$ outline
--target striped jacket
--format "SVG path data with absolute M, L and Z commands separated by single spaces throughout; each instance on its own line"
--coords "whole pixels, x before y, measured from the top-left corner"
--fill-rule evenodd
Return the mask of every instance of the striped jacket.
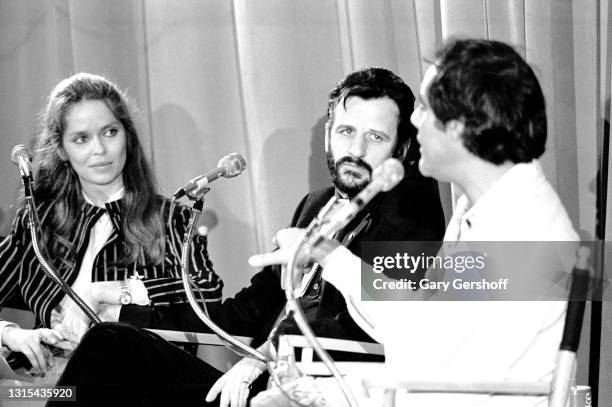
M 91 229 L 103 213 L 108 212 L 113 225 L 113 230 L 110 237 L 94 260 L 92 275 L 92 281 L 108 281 L 121 280 L 139 274 L 146 288 L 153 307 L 188 302 L 182 286 L 180 260 L 183 236 L 191 213 L 187 207 L 176 205 L 173 211 L 171 222 L 169 220 L 170 201 L 162 198 L 162 208 L 166 239 L 164 261 L 156 265 L 146 265 L 139 262 L 128 264 L 119 264 L 124 240 L 121 231 L 121 200 L 108 203 L 102 208 L 84 203 L 79 213 L 78 227 L 69 236 L 70 242 L 74 245 L 77 258 L 73 265 L 63 259 L 47 259 L 69 285 L 73 284 L 77 276 L 81 260 L 87 248 Z M 46 274 L 36 257 L 33 249 L 24 208 L 17 213 L 10 233 L 0 244 L 0 307 L 10 299 L 17 300 L 19 296 L 36 315 L 43 325 L 49 327 L 51 312 L 60 302 L 65 294 Z M 203 299 L 207 302 L 216 302 L 221 300 L 223 283 L 215 273 L 207 252 L 206 237 L 196 235 L 191 247 L 190 266 L 191 279 L 200 289 Z M 52 202 L 37 203 L 39 219 L 43 226 L 47 217 L 52 215 Z

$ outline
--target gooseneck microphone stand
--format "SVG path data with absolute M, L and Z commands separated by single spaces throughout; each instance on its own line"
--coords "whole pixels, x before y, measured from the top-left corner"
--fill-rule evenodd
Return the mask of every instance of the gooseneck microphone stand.
M 32 242 L 32 246 L 36 257 L 40 263 L 45 273 L 61 288 L 63 292 L 71 298 L 77 305 L 91 320 L 95 324 L 99 324 L 101 320 L 85 301 L 82 300 L 74 291 L 48 263 L 41 253 L 37 236 L 37 229 L 41 229 L 33 194 L 33 179 L 31 174 L 22 175 L 22 181 L 24 186 L 25 196 L 25 209 L 27 214 L 28 226 Z
M 290 257 L 284 277 L 285 290 L 287 299 L 286 309 L 293 317 L 296 323 L 321 360 L 322 360 L 337 382 L 342 392 L 350 407 L 358 407 L 357 400 L 329 354 L 320 343 L 309 325 L 296 297 L 293 276 L 297 274 L 297 270 L 300 266 L 299 261 L 304 254 L 317 244 L 322 235 L 321 230 L 325 224 L 325 218 L 316 217 L 307 228 L 304 236 Z
M 279 368 L 284 362 L 278 359 L 278 352 L 272 351 L 272 355 L 268 357 L 259 351 L 245 344 L 225 331 L 213 322 L 207 314 L 205 302 L 203 305 L 204 311 L 198 304 L 193 291 L 198 287 L 193 287 L 189 274 L 189 262 L 191 243 L 194 235 L 194 231 L 202 211 L 204 203 L 204 195 L 209 192 L 210 188 L 203 188 L 197 195 L 187 194 L 189 199 L 195 201 L 191 209 L 191 215 L 184 235 L 181 255 L 182 283 L 189 303 L 200 320 L 218 336 L 229 349 L 242 356 L 256 359 L 262 362 L 266 363 L 273 379 L 282 393 L 291 401 L 301 406 L 301 404 L 282 389 L 279 373 L 287 369 Z M 285 286 L 291 288 L 287 290 L 287 313 L 293 315 L 299 326 L 339 383 L 343 392 L 351 407 L 358 407 L 357 402 L 328 353 L 322 347 L 311 330 L 295 297 L 292 281 Z M 293 255 L 288 267 L 288 272 L 285 276 L 287 280 L 292 280 L 293 269 L 296 264 L 295 259 L 297 255 L 302 253 L 302 249 L 311 238 L 319 236 L 322 221 L 320 217 L 312 221 L 308 229 L 304 240 Z M 284 319 L 280 317 L 272 330 L 271 336 L 273 337 L 278 325 Z M 175 204 L 175 197 L 171 202 L 171 209 Z
M 259 351 L 245 344 L 236 338 L 226 332 L 212 321 L 207 314 L 205 302 L 203 304 L 204 310 L 199 306 L 192 290 L 189 272 L 189 262 L 191 242 L 193 238 L 195 227 L 198 221 L 203 208 L 204 200 L 204 195 L 211 189 L 207 188 L 203 188 L 197 196 L 186 194 L 190 199 L 195 201 L 191 209 L 191 216 L 185 232 L 181 254 L 182 282 L 189 303 L 200 320 L 218 336 L 229 349 L 242 356 L 256 359 L 266 363 L 269 358 Z M 175 198 L 171 200 L 171 208 L 174 206 Z

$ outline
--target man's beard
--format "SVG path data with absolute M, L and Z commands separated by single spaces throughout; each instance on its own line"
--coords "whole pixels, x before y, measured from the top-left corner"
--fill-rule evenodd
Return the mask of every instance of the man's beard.
M 356 195 L 371 181 L 372 169 L 370 165 L 361 159 L 348 156 L 343 157 L 336 161 L 334 159 L 331 151 L 328 151 L 326 155 L 327 159 L 327 163 L 333 183 L 338 190 L 348 196 L 348 198 L 352 198 Z M 351 163 L 366 170 L 369 176 L 365 177 L 361 177 L 358 181 L 354 178 L 361 175 L 361 173 L 355 175 L 351 181 L 347 182 L 345 181 L 340 173 L 339 168 L 345 163 Z M 348 172 L 353 171 L 350 169 L 342 172 Z

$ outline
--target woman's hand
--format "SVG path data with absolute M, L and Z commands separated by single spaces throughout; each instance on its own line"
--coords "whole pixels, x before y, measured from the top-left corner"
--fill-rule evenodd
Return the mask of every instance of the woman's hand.
M 58 326 L 52 326 L 61 332 L 66 339 L 75 345 L 79 343 L 82 337 L 87 331 L 91 323 L 91 319 L 70 299 L 66 308 L 62 313 L 63 315 L 61 322 Z M 78 296 L 90 307 L 93 312 L 97 314 L 101 309 L 101 304 L 99 300 L 99 293 L 97 283 L 93 283 L 82 292 Z
M 9 325 L 2 330 L 2 343 L 13 351 L 20 352 L 26 356 L 34 369 L 41 371 L 46 371 L 54 366 L 55 361 L 52 354 L 45 344 L 54 345 L 65 339 L 60 333 L 55 330 L 45 328 L 35 329 L 23 329 L 19 327 Z
M 249 358 L 243 358 L 227 372 L 214 383 L 206 397 L 206 402 L 213 402 L 221 392 L 219 404 L 220 407 L 242 407 L 246 406 L 247 399 L 251 388 L 251 384 L 266 370 L 266 364 L 258 360 Z
M 108 305 L 120 305 L 121 285 L 121 281 L 102 281 L 91 283 L 86 289 L 78 294 L 81 298 L 91 309 L 97 315 L 104 315 L 104 311 L 108 311 Z M 75 345 L 79 343 L 82 337 L 88 330 L 92 321 L 71 299 L 69 304 L 62 313 L 63 317 L 56 328 L 61 331 L 66 338 Z

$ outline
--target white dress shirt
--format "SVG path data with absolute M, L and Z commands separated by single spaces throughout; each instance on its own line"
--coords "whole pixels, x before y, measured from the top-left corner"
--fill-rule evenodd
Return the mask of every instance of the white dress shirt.
M 104 213 L 96 222 L 90 232 L 89 242 L 82 259 L 78 275 L 71 288 L 80 296 L 88 290 L 92 283 L 92 270 L 95 258 L 107 242 L 112 233 L 114 227 L 108 213 Z M 51 322 L 51 327 L 59 331 L 68 339 L 78 343 L 87 330 L 91 321 L 70 297 L 65 296 L 57 307 L 52 311 Z M 97 314 L 102 321 L 113 322 L 118 321 L 121 308 L 121 304 L 101 304 Z M 128 279 L 130 294 L 135 293 L 140 294 L 132 296 L 133 302 L 148 303 L 147 293 L 142 281 Z M 121 189 L 109 197 L 108 202 L 112 202 L 121 199 L 124 194 L 124 188 Z M 89 204 L 95 205 L 84 192 L 83 197 Z
M 341 247 L 331 254 L 322 275 L 344 294 L 352 316 L 358 324 L 385 347 L 386 363 L 390 373 L 407 378 L 440 380 L 550 380 L 562 333 L 566 306 L 566 301 L 403 301 L 361 301 L 360 259 Z M 465 195 L 460 198 L 445 235 L 445 241 L 577 241 L 578 237 L 559 198 L 544 176 L 539 161 L 523 164 L 516 164 L 474 204 L 470 205 Z M 547 402 L 545 398 L 532 397 L 500 396 L 495 397 L 451 394 L 405 394 L 405 402 L 417 406 L 544 406 Z M 363 403 L 378 403 L 370 399 L 364 399 Z M 368 319 L 375 324 L 369 327 Z

